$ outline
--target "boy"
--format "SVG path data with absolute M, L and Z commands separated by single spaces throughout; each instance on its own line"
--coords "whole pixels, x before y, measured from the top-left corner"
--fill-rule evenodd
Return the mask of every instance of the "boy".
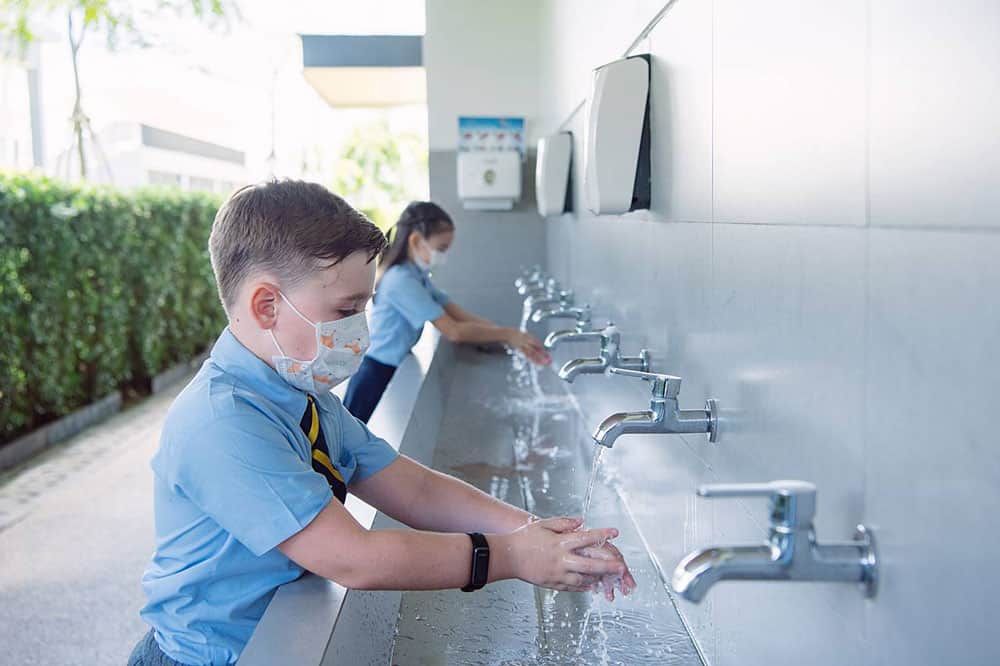
M 329 390 L 357 369 L 369 339 L 364 311 L 374 284 L 374 259 L 385 247 L 385 237 L 368 219 L 320 185 L 285 180 L 247 187 L 235 193 L 217 212 L 209 244 L 214 275 L 229 322 L 200 371 L 173 403 L 163 428 L 159 450 L 153 460 L 157 548 L 142 580 L 148 602 L 141 615 L 153 628 L 134 650 L 129 664 L 234 664 L 277 588 L 308 570 L 351 588 L 377 590 L 477 589 L 489 581 L 514 578 L 559 590 L 587 591 L 604 576 L 621 577 L 621 590 L 627 594 L 635 584 L 618 550 L 604 542 L 618 534 L 613 528 L 578 531 L 580 520 L 567 518 L 539 520 L 456 479 L 433 471 L 399 454 L 348 413 Z M 342 504 L 348 491 L 415 530 L 364 530 Z

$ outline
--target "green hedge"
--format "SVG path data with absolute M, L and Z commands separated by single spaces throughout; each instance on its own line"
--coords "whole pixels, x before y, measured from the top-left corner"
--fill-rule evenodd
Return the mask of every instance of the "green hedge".
M 160 189 L 121 192 L 108 188 L 72 185 L 36 176 L 0 173 L 0 442 L 6 441 L 43 423 L 88 404 L 118 388 L 131 387 L 142 391 L 155 374 L 206 349 L 225 324 L 225 317 L 215 291 L 206 243 L 219 201 L 213 196 Z

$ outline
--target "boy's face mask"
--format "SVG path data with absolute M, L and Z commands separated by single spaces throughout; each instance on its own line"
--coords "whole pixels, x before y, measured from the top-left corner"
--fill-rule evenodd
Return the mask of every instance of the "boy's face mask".
M 306 317 L 279 291 L 279 295 L 295 314 L 314 327 L 316 334 L 317 353 L 313 359 L 307 361 L 295 359 L 285 355 L 270 328 L 268 332 L 280 354 L 272 357 L 276 371 L 288 383 L 294 387 L 309 393 L 318 394 L 323 391 L 328 391 L 348 378 L 358 370 L 369 344 L 369 334 L 366 317 L 364 312 L 338 320 L 315 323 Z

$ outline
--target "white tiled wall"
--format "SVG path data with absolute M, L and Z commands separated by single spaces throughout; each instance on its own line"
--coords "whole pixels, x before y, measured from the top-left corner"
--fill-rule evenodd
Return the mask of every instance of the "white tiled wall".
M 684 376 L 681 406 L 698 408 L 707 396 L 720 399 L 725 421 L 722 442 L 711 446 L 701 437 L 635 436 L 620 440 L 610 455 L 626 483 L 636 478 L 631 501 L 656 555 L 669 569 L 691 548 L 763 538 L 767 518 L 764 502 L 695 499 L 698 483 L 803 478 L 819 485 L 817 529 L 820 540 L 848 539 L 856 522 L 871 524 L 879 537 L 883 578 L 880 596 L 869 602 L 850 584 L 720 583 L 702 605 L 679 603 L 709 661 L 714 664 L 1000 664 L 1000 645 L 990 633 L 1000 592 L 1000 536 L 994 526 L 1000 507 L 1000 448 L 993 430 L 1000 385 L 1000 4 L 987 0 L 943 4 L 926 0 L 679 0 L 643 45 L 652 55 L 653 208 L 649 211 L 595 218 L 582 207 L 581 159 L 575 165 L 576 212 L 546 222 L 548 268 L 622 328 L 626 353 L 650 346 L 656 369 Z M 662 1 L 612 3 L 550 0 L 542 11 L 540 117 L 554 129 L 588 92 L 591 68 L 620 56 Z M 649 387 L 627 379 L 583 376 L 572 386 L 593 426 L 613 410 L 643 408 Z M 582 112 L 569 123 L 581 156 Z
M 546 239 L 544 224 L 534 208 L 533 157 L 529 157 L 524 166 L 522 188 L 524 195 L 513 211 L 465 211 L 456 193 L 456 151 L 431 151 L 429 163 L 431 199 L 447 210 L 456 223 L 455 241 L 448 255 L 448 264 L 434 271 L 434 282 L 459 304 L 476 313 L 508 326 L 517 326 L 521 315 L 521 305 L 512 285 L 521 267 L 544 264 Z

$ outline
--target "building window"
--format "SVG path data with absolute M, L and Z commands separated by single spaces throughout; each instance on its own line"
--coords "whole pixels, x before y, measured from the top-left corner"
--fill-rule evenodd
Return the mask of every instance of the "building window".
M 213 192 L 215 189 L 215 182 L 211 179 L 192 176 L 189 180 L 189 189 L 195 191 Z
M 180 187 L 181 183 L 181 175 L 167 172 L 151 170 L 147 172 L 148 183 L 151 185 L 164 186 Z

